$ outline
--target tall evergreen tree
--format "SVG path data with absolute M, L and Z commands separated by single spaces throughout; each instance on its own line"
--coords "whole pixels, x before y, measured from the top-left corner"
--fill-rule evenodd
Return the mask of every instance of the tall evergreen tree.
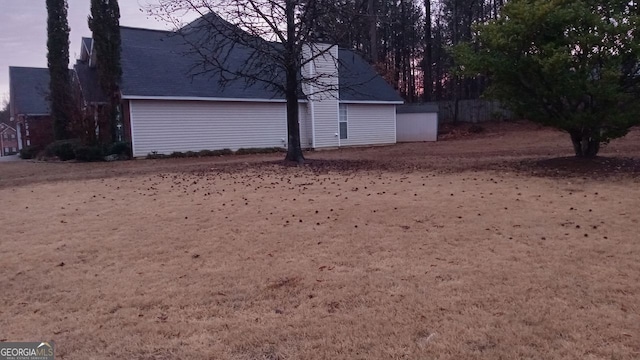
M 120 24 L 119 25 L 120 13 L 119 6 L 117 0 L 91 0 L 91 15 L 88 20 L 88 24 L 93 33 L 94 45 L 98 60 L 97 64 L 98 76 L 101 87 L 108 99 L 109 104 L 103 113 L 107 120 L 105 124 L 107 128 L 106 130 L 103 125 L 100 130 L 101 134 L 100 138 L 104 141 L 116 141 L 116 132 L 118 109 L 120 100 L 119 93 L 119 86 L 122 75 L 121 60 L 121 47 Z
M 66 139 L 69 135 L 68 129 L 68 125 L 70 121 L 73 101 L 70 80 L 69 69 L 69 34 L 70 30 L 67 19 L 68 9 L 68 5 L 66 0 L 46 0 L 46 4 L 48 15 L 47 27 L 48 35 L 47 48 L 48 46 L 48 66 L 50 74 L 50 108 L 53 121 L 54 136 L 56 140 Z

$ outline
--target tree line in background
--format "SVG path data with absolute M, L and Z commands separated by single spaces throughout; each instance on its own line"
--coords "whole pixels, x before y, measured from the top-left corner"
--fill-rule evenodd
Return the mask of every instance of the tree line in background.
M 454 64 L 449 48 L 463 42 L 470 42 L 474 35 L 473 25 L 498 18 L 506 0 L 323 0 L 329 3 L 336 4 L 346 10 L 338 13 L 345 16 L 331 19 L 323 19 L 327 30 L 339 35 L 338 44 L 344 47 L 357 50 L 366 57 L 387 80 L 395 86 L 408 103 L 479 98 L 485 86 L 485 79 L 481 77 L 460 79 L 453 70 Z

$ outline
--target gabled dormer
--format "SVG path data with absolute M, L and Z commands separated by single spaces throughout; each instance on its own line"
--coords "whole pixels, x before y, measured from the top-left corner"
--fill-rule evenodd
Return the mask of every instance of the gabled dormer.
M 97 59 L 96 54 L 94 50 L 94 42 L 92 38 L 82 37 L 80 57 L 79 60 L 84 63 L 88 64 L 90 68 L 95 68 Z

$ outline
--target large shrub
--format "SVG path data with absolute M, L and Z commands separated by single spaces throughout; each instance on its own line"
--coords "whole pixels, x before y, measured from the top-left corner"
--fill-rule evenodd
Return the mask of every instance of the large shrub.
M 75 159 L 75 150 L 80 146 L 80 142 L 76 140 L 59 140 L 61 141 L 56 141 L 50 144 L 45 148 L 44 153 L 44 157 L 56 157 L 62 161 L 66 161 Z

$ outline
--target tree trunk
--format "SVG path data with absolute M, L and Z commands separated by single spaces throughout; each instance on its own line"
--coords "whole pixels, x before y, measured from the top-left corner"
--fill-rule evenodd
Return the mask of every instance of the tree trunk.
M 573 144 L 576 157 L 583 158 L 592 158 L 596 157 L 599 151 L 600 147 L 600 140 L 593 136 L 592 135 L 593 132 L 589 130 L 581 131 L 575 131 L 570 131 L 571 140 Z
M 379 58 L 378 50 L 377 27 L 377 19 L 375 5 L 375 0 L 368 0 L 368 6 L 367 6 L 369 21 L 369 30 L 370 54 L 370 59 L 373 64 L 377 63 Z
M 425 53 L 423 61 L 423 100 L 426 102 L 432 101 L 433 85 L 432 66 L 433 62 L 432 45 L 432 34 L 431 27 L 432 29 L 431 14 L 431 0 L 424 0 L 425 12 Z
M 297 90 L 292 94 L 287 94 L 287 129 L 288 133 L 287 154 L 285 160 L 295 162 L 299 164 L 303 164 L 305 159 L 302 151 L 300 139 L 299 120 Z
M 298 57 L 296 51 L 295 4 L 295 0 L 287 0 L 285 9 L 287 21 L 287 40 L 285 53 L 286 71 L 286 85 L 287 119 L 288 142 L 287 144 L 288 150 L 285 160 L 295 162 L 299 164 L 304 163 L 304 158 L 301 147 L 299 125 L 298 98 Z

